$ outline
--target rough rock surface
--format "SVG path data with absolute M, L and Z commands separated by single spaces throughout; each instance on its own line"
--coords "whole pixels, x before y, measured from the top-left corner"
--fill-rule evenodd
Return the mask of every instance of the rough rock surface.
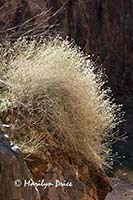
M 63 151 L 58 149 L 51 150 L 46 150 L 45 154 L 39 151 L 28 156 L 26 162 L 33 175 L 34 179 L 37 182 L 44 179 L 46 183 L 50 183 L 54 185 L 48 186 L 44 189 L 43 187 L 38 187 L 41 195 L 42 200 L 79 200 L 104 200 L 106 196 L 112 189 L 107 178 L 102 169 L 98 169 L 94 168 L 83 160 L 76 160 L 69 156 Z M 61 185 L 61 183 L 66 183 L 65 185 Z
M 112 183 L 113 191 L 111 193 L 107 195 L 106 200 L 117 200 L 115 199 L 120 200 L 133 200 L 133 183 L 131 183 L 119 180 L 113 179 L 112 178 Z
M 29 178 L 31 177 L 29 171 L 24 163 L 24 161 L 20 152 L 17 147 L 10 142 L 3 134 L 0 134 L 0 200 L 40 200 L 40 197 L 39 192 L 36 191 L 35 188 L 31 188 L 21 187 L 21 181 L 22 181 L 27 178 Z
M 111 187 L 107 178 L 102 169 L 91 166 L 91 163 L 86 163 L 84 159 L 78 160 L 73 159 L 72 156 L 68 155 L 58 147 L 56 149 L 51 147 L 46 149 L 46 151 L 39 150 L 34 153 L 26 153 L 24 154 L 27 165 L 24 162 L 22 155 L 17 146 L 11 143 L 8 138 L 4 135 L 0 133 L 0 200 L 64 200 L 104 200 L 107 194 L 111 191 Z

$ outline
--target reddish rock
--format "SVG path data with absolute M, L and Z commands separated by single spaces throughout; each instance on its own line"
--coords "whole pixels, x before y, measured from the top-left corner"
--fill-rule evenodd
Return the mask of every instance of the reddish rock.
M 77 157 L 76 159 L 74 154 L 69 155 L 66 151 L 61 149 L 58 144 L 54 143 L 54 149 L 51 145 L 51 139 L 48 146 L 47 144 L 45 148 L 41 148 L 33 153 L 24 153 L 26 164 L 25 164 L 21 153 L 17 146 L 11 143 L 8 138 L 1 134 L 0 137 L 0 187 L 1 185 L 0 194 L 0 200 L 60 200 L 105 200 L 106 195 L 112 190 L 109 181 L 104 172 L 102 168 L 91 163 L 82 158 Z
M 70 200 L 104 200 L 107 194 L 107 193 L 111 191 L 111 187 L 107 178 L 102 169 L 99 169 L 95 167 L 91 166 L 91 163 L 86 163 L 83 159 L 79 160 L 74 159 L 64 151 L 59 149 L 52 152 L 50 148 L 45 153 L 37 152 L 28 156 L 26 162 L 34 177 L 34 181 L 38 182 L 44 178 L 45 183 L 50 183 L 54 184 L 50 187 L 49 186 L 44 189 L 41 187 L 38 188 L 40 192 L 42 200 L 59 200 L 57 199 L 65 200 L 63 199 Z M 66 185 L 57 186 L 57 185 L 63 183 Z

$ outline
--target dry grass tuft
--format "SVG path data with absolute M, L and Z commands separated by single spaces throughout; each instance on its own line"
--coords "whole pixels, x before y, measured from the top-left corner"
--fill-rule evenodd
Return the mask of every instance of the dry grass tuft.
M 103 85 L 100 76 L 93 73 L 93 63 L 87 58 L 83 54 L 78 48 L 66 41 L 63 41 L 58 38 L 53 41 L 45 41 L 38 43 L 34 41 L 27 43 L 25 40 L 17 42 L 14 46 L 12 51 L 12 55 L 8 65 L 9 67 L 7 74 L 5 76 L 5 80 L 9 87 L 9 91 L 7 93 L 7 97 L 10 102 L 10 108 L 11 112 L 10 119 L 13 129 L 13 139 L 19 143 L 25 143 L 24 147 L 28 148 L 29 145 L 28 140 L 34 140 L 32 150 L 39 140 L 37 138 L 41 135 L 43 140 L 43 133 L 49 131 L 53 138 L 56 138 L 60 146 L 69 153 L 74 152 L 76 156 L 79 155 L 96 164 L 102 163 L 101 162 L 109 152 L 106 146 L 107 133 L 111 134 L 113 129 L 119 121 L 116 116 L 120 109 L 112 102 L 108 96 L 108 91 L 101 89 Z M 25 142 L 27 135 L 34 138 L 28 139 Z M 103 145 L 103 140 L 105 141 Z

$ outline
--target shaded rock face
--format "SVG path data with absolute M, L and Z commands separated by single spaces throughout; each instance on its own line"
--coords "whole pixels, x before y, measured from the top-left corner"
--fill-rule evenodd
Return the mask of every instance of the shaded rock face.
M 28 169 L 24 163 L 24 161 L 20 152 L 15 145 L 14 145 L 2 134 L 0 134 L 0 200 L 40 200 L 40 197 L 39 192 L 36 191 L 35 188 L 27 188 L 21 187 L 21 181 L 23 181 L 23 179 L 29 178 L 31 177 Z
M 70 156 L 69 156 L 59 148 L 50 148 L 45 151 L 39 150 L 34 153 L 26 153 L 24 154 L 27 165 L 24 162 L 22 155 L 17 146 L 11 143 L 8 138 L 4 134 L 0 134 L 0 196 L 0 200 L 64 200 L 104 200 L 107 194 L 111 191 L 111 187 L 107 178 L 102 169 L 99 169 L 91 166 L 91 163 L 85 163 L 85 160 L 75 160 Z
M 11 1 L 7 0 L 6 1 L 2 0 L 0 2 L 0 36 L 3 37 L 3 35 L 9 38 L 15 39 L 21 35 L 22 36 L 24 36 L 28 34 L 28 33 L 32 34 L 31 33 L 39 34 L 40 30 L 41 30 L 42 33 L 47 27 L 46 28 L 48 21 L 46 20 L 47 18 L 47 13 L 44 12 L 47 10 L 46 5 L 46 3 L 40 0 L 41 1 L 37 1 L 15 0 Z
M 106 1 L 96 0 L 84 0 L 82 1 L 78 0 L 74 1 L 70 0 L 58 0 L 53 1 L 49 0 L 48 1 L 42 0 L 37 1 L 37 0 L 32 1 L 30 0 L 11 0 L 13 1 L 5 0 L 7 1 L 1 0 L 0 3 L 0 30 L 3 31 L 7 30 L 12 27 L 14 27 L 13 31 L 19 32 L 23 29 L 36 27 L 45 30 L 45 25 L 53 25 L 56 32 L 61 33 L 75 39 L 76 43 L 84 49 L 89 54 L 94 54 L 97 59 L 98 55 L 100 57 L 100 61 L 106 69 L 106 72 L 109 78 L 109 82 L 112 87 L 114 94 L 120 95 L 125 94 L 130 94 L 133 92 L 133 88 L 128 86 L 133 86 L 133 72 L 131 68 L 132 61 L 131 50 L 131 0 L 127 1 L 125 0 L 113 2 L 110 0 Z
M 120 181 L 122 180 L 113 179 L 112 178 L 111 183 L 113 187 L 113 192 L 107 195 L 106 200 L 117 200 L 115 199 L 120 200 L 132 200 L 133 198 L 133 184 L 128 182 Z
M 86 53 L 91 55 L 92 59 L 98 62 L 99 67 L 103 69 L 105 75 L 109 81 L 108 84 L 112 90 L 117 102 L 123 105 L 123 110 L 126 111 L 126 116 L 125 130 L 122 129 L 121 132 L 127 130 L 129 138 L 127 143 L 123 142 L 116 143 L 113 148 L 119 152 L 120 156 L 126 155 L 126 158 L 124 159 L 125 165 L 129 165 L 129 161 L 131 163 L 131 167 L 133 167 L 132 147 L 133 137 L 132 139 L 133 121 L 133 79 L 133 72 L 131 50 L 131 0 L 123 0 L 114 2 L 110 0 L 105 1 L 97 0 L 74 0 L 76 1 L 68 0 L 37 0 L 11 0 L 13 1 L 5 0 L 0 0 L 0 35 L 2 39 L 8 34 L 13 38 L 23 35 L 29 34 L 47 35 L 47 33 L 53 34 L 58 33 L 65 37 L 67 35 L 76 41 L 76 42 Z
M 53 184 L 52 186 L 48 186 L 44 189 L 43 187 L 38 187 L 42 200 L 58 200 L 58 199 L 62 200 L 66 199 L 67 200 L 104 200 L 107 194 L 112 190 L 108 180 L 104 173 L 101 169 L 92 168 L 89 162 L 88 164 L 83 160 L 76 160 L 69 156 L 61 150 L 58 149 L 54 150 L 50 149 L 45 152 L 45 154 L 40 151 L 32 154 L 33 155 L 26 156 L 27 158 L 26 162 L 33 175 L 34 179 L 37 182 L 44 179 L 46 184 Z

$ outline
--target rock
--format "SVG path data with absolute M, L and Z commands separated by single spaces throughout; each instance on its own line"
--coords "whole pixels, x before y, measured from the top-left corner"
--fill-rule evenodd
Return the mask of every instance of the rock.
M 1 35 L 4 30 L 4 37 L 6 33 L 10 33 L 17 34 L 30 29 L 42 29 L 42 32 L 44 32 L 45 28 L 49 25 L 53 26 L 54 30 L 53 31 L 57 33 L 62 33 L 62 35 L 67 35 L 74 39 L 75 39 L 76 43 L 84 49 L 86 53 L 93 54 L 95 58 L 100 57 L 100 61 L 106 69 L 110 84 L 115 94 L 120 95 L 122 91 L 129 95 L 133 91 L 131 87 L 133 83 L 131 66 L 132 62 L 131 49 L 131 42 L 130 44 L 131 36 L 131 0 L 128 1 L 124 0 L 115 4 L 110 0 L 105 2 L 100 0 L 93 0 L 95 1 L 87 0 L 77 0 L 73 1 L 69 0 L 59 0 L 52 1 L 50 0 L 46 1 L 42 0 L 36 1 L 27 0 L 21 1 L 15 0 L 11 1 L 7 0 L 1 0 L 0 4 L 1 10 L 0 20 L 1 24 L 0 33 Z
M 47 10 L 46 3 L 43 2 L 45 1 L 37 1 L 25 0 L 23 1 L 19 0 L 8 1 L 10 0 L 2 1 L 4 0 L 0 1 L 0 10 L 2 14 L 0 16 L 0 35 L 2 36 L 3 34 L 9 38 L 9 37 L 13 39 L 13 38 L 17 38 L 21 36 L 27 35 L 28 33 L 32 34 L 31 33 L 39 34 L 40 30 L 41 32 L 41 33 L 46 29 L 47 23 L 47 13 L 46 15 Z M 46 27 L 45 25 L 46 23 Z
M 38 187 L 42 200 L 65 200 L 63 199 L 70 200 L 104 200 L 108 192 L 110 192 L 111 188 L 108 180 L 102 169 L 97 169 L 92 167 L 90 163 L 85 163 L 84 159 L 78 160 L 73 159 L 72 156 L 68 155 L 60 149 L 56 150 L 46 149 L 45 153 L 39 152 L 39 151 L 29 155 L 25 155 L 27 159 L 26 158 L 26 162 L 33 175 L 34 181 L 38 183 L 44 180 L 46 188 Z M 51 186 L 48 185 L 51 184 Z
M 113 189 L 113 192 L 108 195 L 107 194 L 106 200 L 117 200 L 115 199 L 120 200 L 133 200 L 133 183 L 131 183 L 129 182 L 116 179 L 112 179 L 111 181 Z
M 27 165 L 24 162 L 22 154 L 17 146 L 10 142 L 9 138 L 3 134 L 0 134 L 0 184 L 1 188 L 0 193 L 0 200 L 60 200 L 100 200 L 104 200 L 107 194 L 107 193 L 111 191 L 111 187 L 109 181 L 101 168 L 92 167 L 90 163 L 86 163 L 84 159 L 78 160 L 69 155 L 64 151 L 59 148 L 46 148 L 44 152 L 42 149 L 30 154 L 26 153 L 24 154 Z
M 36 191 L 33 187 L 29 189 L 30 188 L 23 187 L 23 180 L 27 178 L 30 178 L 31 176 L 28 169 L 25 164 L 21 153 L 17 146 L 13 145 L 3 134 L 0 134 L 0 200 L 40 200 L 40 197 L 39 192 Z

